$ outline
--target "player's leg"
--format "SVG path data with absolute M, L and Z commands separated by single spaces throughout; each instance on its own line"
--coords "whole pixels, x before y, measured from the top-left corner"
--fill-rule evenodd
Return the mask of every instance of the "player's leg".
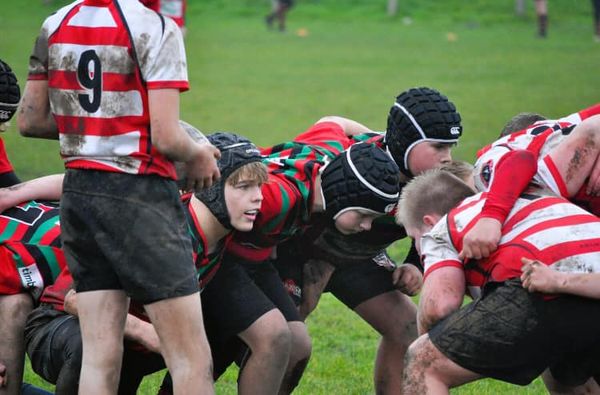
M 299 311 L 301 319 L 304 320 L 317 306 L 321 296 L 335 270 L 334 266 L 323 260 L 310 259 L 303 264 L 302 273 L 302 280 L 301 301 L 299 307 Z
M 305 325 L 300 319 L 297 308 L 288 294 L 277 272 L 271 262 L 264 262 L 259 265 L 252 263 L 242 263 L 243 267 L 248 273 L 257 286 L 282 314 L 291 335 L 290 338 L 291 346 L 283 380 L 281 386 L 280 393 L 289 393 L 296 387 L 309 360 L 312 348 L 311 342 Z
M 438 394 L 448 394 L 450 388 L 472 381 L 479 379 L 481 376 L 476 373 L 463 368 L 449 359 L 434 346 L 429 339 L 428 335 L 423 335 L 416 340 L 409 348 L 406 358 L 407 362 L 403 375 L 402 394 L 407 395 Z
M 161 350 L 167 366 L 173 378 L 175 394 L 213 393 L 212 382 L 212 360 L 210 356 L 210 349 L 203 326 L 202 311 L 199 293 L 166 299 L 145 305 L 147 313 L 157 332 L 161 342 Z
M 280 386 L 286 368 L 291 346 L 291 333 L 284 316 L 251 278 L 238 262 L 237 258 L 226 255 L 221 266 L 213 278 L 207 285 L 202 294 L 207 332 L 216 363 L 215 373 L 217 377 L 243 353 L 246 345 L 249 349 L 243 362 L 238 379 L 238 392 L 243 393 L 276 393 Z M 243 339 L 244 343 L 235 338 Z
M 19 294 L 0 296 L 0 339 L 0 364 L 5 366 L 5 370 L 0 380 L 5 385 L 0 385 L 0 394 L 19 394 L 23 376 L 25 348 L 24 343 L 24 329 L 27 316 L 33 306 L 33 302 L 31 296 L 25 293 Z
M 122 359 L 124 326 L 129 302 L 124 292 L 120 290 L 100 290 L 96 291 L 79 292 L 77 298 L 83 347 L 82 360 L 82 367 L 80 379 L 80 394 L 111 394 L 117 391 Z
M 369 259 L 364 261 L 345 266 L 339 266 L 331 277 L 328 288 L 336 297 L 353 310 L 375 329 L 382 336 L 380 342 L 375 363 L 374 376 L 374 382 L 377 393 L 400 393 L 402 375 L 398 373 L 403 371 L 405 353 L 408 347 L 417 336 L 416 323 L 416 307 L 410 298 L 395 289 L 392 280 L 392 273 L 383 267 L 379 266 Z
M 416 307 L 410 298 L 399 291 L 391 291 L 371 298 L 357 306 L 354 310 L 359 315 L 381 335 L 376 357 L 374 375 L 375 387 L 379 393 L 386 394 L 395 392 L 402 385 L 402 375 L 397 372 L 403 372 L 404 364 L 404 355 L 412 341 L 417 337 L 416 320 Z
M 25 334 L 27 352 L 31 361 L 33 371 L 49 382 L 56 385 L 55 391 L 59 394 L 70 395 L 78 393 L 80 375 L 82 359 L 82 347 L 81 334 L 78 319 L 74 316 L 56 310 L 47 305 L 43 305 L 36 308 L 28 317 Z

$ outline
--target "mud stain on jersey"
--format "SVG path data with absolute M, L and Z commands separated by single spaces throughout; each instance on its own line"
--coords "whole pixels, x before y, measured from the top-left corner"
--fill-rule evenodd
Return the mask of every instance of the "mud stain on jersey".
M 64 134 L 60 136 L 61 152 L 63 155 L 72 156 L 79 155 L 80 152 L 85 143 L 85 136 L 78 134 Z

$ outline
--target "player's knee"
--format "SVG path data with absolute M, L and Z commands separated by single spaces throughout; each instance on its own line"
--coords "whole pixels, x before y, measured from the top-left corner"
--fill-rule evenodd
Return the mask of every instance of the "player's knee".
M 292 344 L 292 332 L 285 321 L 282 325 L 278 323 L 272 326 L 269 331 L 265 332 L 258 343 L 256 345 L 254 352 L 261 353 L 274 353 L 281 356 L 289 356 Z
M 0 312 L 3 324 L 22 331 L 24 328 L 27 317 L 33 306 L 31 298 L 28 294 L 19 294 L 15 295 L 1 296 Z
M 305 325 L 298 323 L 301 325 L 297 325 L 291 328 L 292 338 L 292 343 L 291 358 L 297 361 L 303 360 L 307 360 L 310 358 L 312 351 L 312 342 Z

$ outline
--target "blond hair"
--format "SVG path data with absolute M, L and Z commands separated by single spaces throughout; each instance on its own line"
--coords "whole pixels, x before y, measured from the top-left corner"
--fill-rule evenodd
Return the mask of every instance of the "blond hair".
M 446 214 L 455 206 L 464 199 L 474 194 L 474 191 L 464 182 L 456 176 L 446 171 L 438 169 L 431 169 L 412 179 L 402 190 L 396 215 L 396 221 L 406 228 L 415 228 L 422 229 L 423 225 L 423 217 L 426 215 L 436 214 L 442 216 Z
M 266 183 L 268 179 L 267 168 L 262 162 L 257 161 L 255 162 L 248 163 L 240 167 L 234 171 L 229 175 L 225 181 L 230 185 L 234 185 L 242 181 L 247 181 L 256 182 L 260 184 Z

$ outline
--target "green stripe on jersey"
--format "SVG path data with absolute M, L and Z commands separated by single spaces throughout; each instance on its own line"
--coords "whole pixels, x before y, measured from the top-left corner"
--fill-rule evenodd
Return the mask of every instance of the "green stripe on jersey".
M 3 232 L 0 235 L 0 241 L 5 241 L 9 239 L 13 236 L 17 229 L 19 224 L 18 223 L 14 221 L 10 221 L 7 225 Z
M 59 221 L 58 217 L 52 217 L 48 220 L 47 220 L 42 224 L 40 224 L 35 232 L 31 237 L 28 243 L 33 244 L 39 244 L 41 240 L 51 228 L 53 228 Z
M 51 247 L 42 246 L 38 246 L 39 251 L 40 251 L 46 260 L 49 268 L 50 268 L 53 281 L 57 278 L 61 271 L 58 261 L 56 257 L 55 249 Z
M 289 209 L 290 203 L 287 193 L 284 188 L 280 185 L 278 185 L 281 192 L 281 197 L 282 205 L 280 213 L 272 220 L 267 224 L 266 224 L 261 228 L 263 229 L 262 233 L 273 231 L 277 225 L 279 225 L 281 221 L 285 218 L 288 213 Z

